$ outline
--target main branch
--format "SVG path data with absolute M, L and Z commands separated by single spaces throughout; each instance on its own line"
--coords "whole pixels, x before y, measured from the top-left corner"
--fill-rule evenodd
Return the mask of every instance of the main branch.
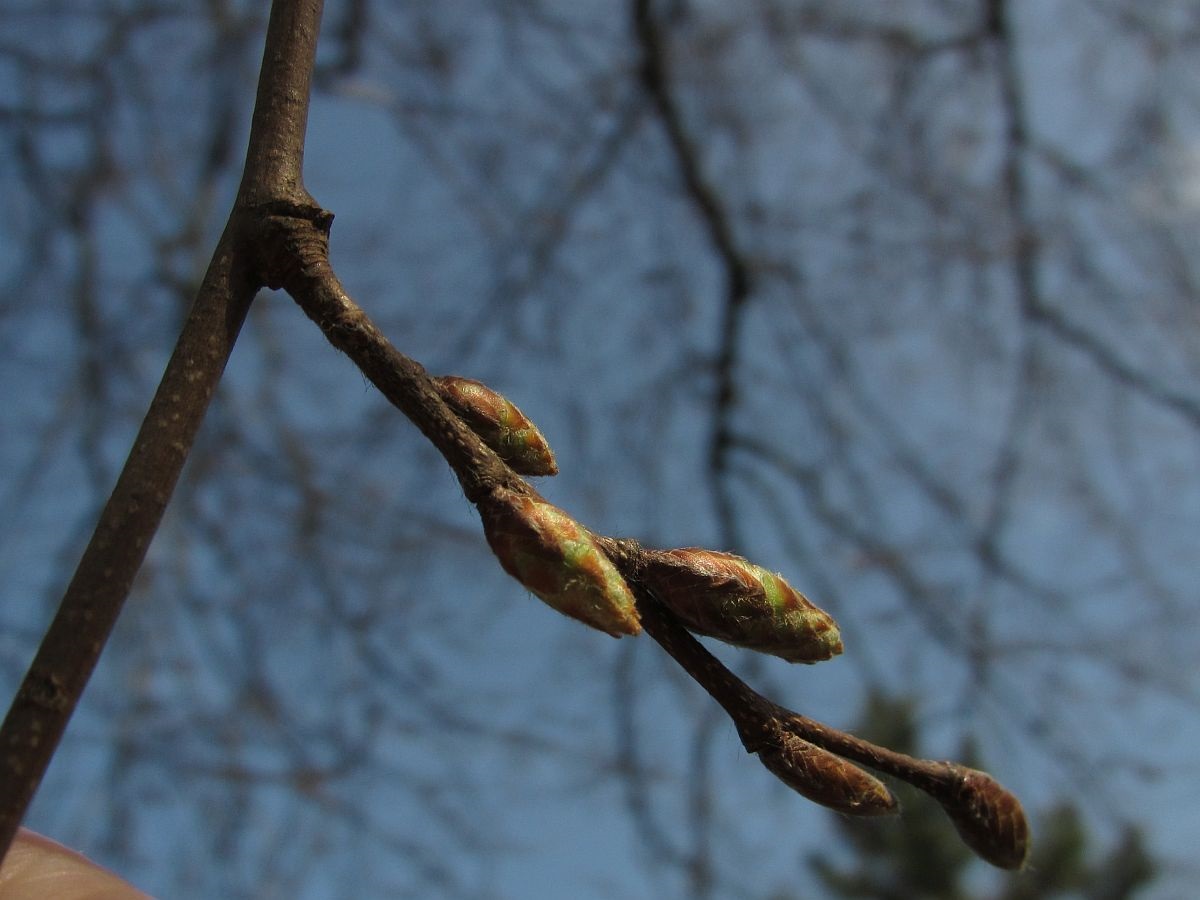
M 300 180 L 310 81 L 323 0 L 276 0 L 271 11 L 246 163 L 239 194 L 157 390 L 110 497 L 0 731 L 0 859 L 6 854 L 116 621 L 162 517 L 253 298 L 262 283 L 246 240 L 253 219 L 272 206 L 313 205 Z

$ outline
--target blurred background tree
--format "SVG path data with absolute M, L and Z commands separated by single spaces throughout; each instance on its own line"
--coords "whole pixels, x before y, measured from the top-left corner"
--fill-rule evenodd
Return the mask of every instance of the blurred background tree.
M 905 716 L 928 754 L 951 755 L 971 740 L 998 777 L 1044 814 L 1037 838 L 1076 874 L 1038 887 L 1044 897 L 1127 853 L 1126 885 L 1177 897 L 1196 878 L 1196 562 L 1200 531 L 1200 330 L 1196 318 L 1200 12 L 1189 0 L 806 2 L 398 2 L 328 3 L 306 166 L 308 188 L 336 215 L 332 252 L 343 280 L 388 336 L 434 371 L 481 378 L 516 401 L 548 434 L 563 471 L 544 491 L 596 529 L 661 545 L 736 549 L 782 572 L 841 621 L 847 654 L 811 671 L 721 648 L 722 657 L 779 701 L 842 725 L 876 694 L 913 698 Z M 443 462 L 282 297 L 260 296 L 137 589 L 40 795 L 31 824 L 85 850 L 157 895 L 242 897 L 433 896 L 715 897 L 832 896 L 858 869 L 901 885 L 913 855 L 939 858 L 954 896 L 1020 896 L 1024 881 L 959 869 L 945 822 L 914 850 L 866 850 L 874 832 L 842 829 L 749 765 L 723 715 L 647 641 L 612 642 L 544 610 L 498 569 Z M 127 449 L 237 185 L 267 6 L 244 0 L 0 0 L 0 184 L 7 203 L 0 244 L 0 429 L 0 687 L 15 688 Z M 895 840 L 926 834 L 916 802 Z M 1126 826 L 1140 827 L 1146 844 L 1120 844 Z

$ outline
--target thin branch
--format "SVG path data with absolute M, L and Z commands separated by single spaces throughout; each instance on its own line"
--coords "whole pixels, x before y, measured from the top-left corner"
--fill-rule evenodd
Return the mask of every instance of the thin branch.
M 323 0 L 277 0 L 272 7 L 243 181 L 229 219 L 128 458 L 54 618 L 17 693 L 0 733 L 0 856 L 6 854 L 122 608 L 170 498 L 252 300 L 263 280 L 254 272 L 246 241 L 252 207 L 264 204 L 312 204 L 300 178 L 309 84 Z
M 333 215 L 321 209 L 294 209 L 266 217 L 257 238 L 269 287 L 286 289 L 307 316 L 319 326 L 331 344 L 346 354 L 372 383 L 426 435 L 454 470 L 468 500 L 477 505 L 494 490 L 505 489 L 519 495 L 533 495 L 533 489 L 518 476 L 452 411 L 424 367 L 395 348 L 344 289 L 328 261 L 328 232 Z
M 1030 322 L 1043 328 L 1062 342 L 1087 356 L 1095 366 L 1123 386 L 1181 417 L 1193 428 L 1200 427 L 1200 405 L 1188 392 L 1174 388 L 1166 381 L 1155 378 L 1123 359 L 1118 349 L 1110 347 L 1080 324 L 1074 322 L 1062 311 L 1036 300 L 1025 308 L 1024 314 Z
M 671 83 L 666 37 L 653 11 L 651 0 L 632 0 L 633 29 L 640 56 L 639 73 L 642 87 L 650 98 L 665 133 L 686 191 L 704 226 L 724 274 L 721 319 L 717 338 L 718 346 L 713 365 L 715 382 L 708 439 L 707 466 L 710 474 L 718 542 L 723 549 L 740 549 L 733 491 L 729 478 L 729 453 L 734 433 L 732 418 L 737 402 L 736 374 L 738 370 L 744 308 L 751 291 L 750 266 L 737 245 L 731 220 L 715 185 L 704 176 L 699 150 L 689 135 Z M 700 726 L 696 735 L 689 795 L 692 807 L 691 847 L 687 869 L 691 894 L 709 897 L 714 883 L 706 858 L 711 842 L 712 821 L 705 802 L 710 786 L 705 750 L 706 730 Z
M 643 627 L 729 714 L 748 753 L 759 753 L 772 747 L 781 732 L 789 733 L 832 753 L 903 781 L 926 793 L 943 807 L 966 843 L 988 862 L 1003 868 L 1018 868 L 1025 860 L 1029 838 L 1023 813 L 1017 799 L 986 774 L 952 762 L 923 760 L 884 748 L 786 709 L 756 693 L 710 653 L 637 582 L 637 548 L 628 542 L 606 541 L 606 548 L 636 591 Z
M 919 760 L 877 746 L 787 710 L 758 695 L 703 648 L 640 580 L 647 558 L 636 542 L 589 534 L 597 547 L 615 564 L 635 594 L 642 627 L 730 714 L 748 752 L 771 755 L 783 733 L 792 735 L 848 760 L 853 760 L 911 783 L 941 803 L 968 844 L 992 863 L 1012 869 L 1023 861 L 1028 843 L 1027 827 L 1017 799 L 984 774 L 956 764 Z M 264 218 L 257 243 L 261 253 L 260 265 L 270 286 L 285 288 L 333 345 L 350 357 L 363 374 L 428 437 L 453 469 L 468 500 L 478 507 L 486 522 L 490 505 L 506 495 L 539 498 L 533 488 L 509 468 L 445 403 L 436 385 L 421 365 L 394 348 L 346 292 L 328 261 L 328 234 L 333 215 L 319 209 L 286 211 Z
M 632 18 L 640 55 L 640 77 L 644 89 L 651 98 L 682 177 L 685 190 L 699 214 L 724 272 L 724 302 L 718 334 L 719 347 L 714 362 L 715 393 L 712 426 L 709 439 L 708 462 L 715 488 L 716 515 L 720 542 L 726 549 L 737 549 L 732 495 L 727 478 L 729 449 L 733 436 L 732 414 L 737 401 L 735 375 L 738 367 L 743 309 L 752 289 L 751 266 L 737 245 L 730 217 L 715 188 L 703 173 L 699 153 L 688 133 L 671 85 L 665 38 L 651 8 L 651 0 L 633 0 Z
M 636 714 L 637 680 L 634 670 L 634 645 L 628 643 L 623 649 L 622 658 L 615 671 L 613 705 L 617 735 L 616 766 L 620 772 L 625 804 L 633 823 L 638 840 L 648 859 L 654 860 L 656 865 L 667 863 L 681 869 L 685 868 L 687 857 L 685 851 L 673 844 L 667 831 L 656 816 L 651 799 L 651 779 L 647 768 L 639 756 L 638 747 L 641 741 Z

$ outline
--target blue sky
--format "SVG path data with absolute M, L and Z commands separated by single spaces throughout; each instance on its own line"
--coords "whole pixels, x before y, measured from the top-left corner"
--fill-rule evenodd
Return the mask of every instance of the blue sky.
M 1016 51 L 1031 140 L 1022 157 L 1038 244 L 1039 314 L 1020 307 L 1001 174 L 1006 150 L 993 51 L 965 48 L 913 53 L 886 39 L 889 27 L 935 42 L 968 32 L 970 16 L 921 4 L 829 11 L 808 24 L 702 3 L 672 21 L 673 73 L 698 155 L 758 276 L 743 322 L 730 426 L 742 444 L 720 486 L 709 467 L 723 275 L 649 105 L 639 98 L 626 20 L 593 3 L 393 10 L 373 21 L 364 69 L 319 93 L 311 115 L 305 181 L 335 215 L 332 258 L 344 283 L 395 343 L 434 371 L 485 379 L 536 419 L 558 452 L 562 475 L 538 488 L 593 528 L 667 547 L 718 543 L 717 491 L 732 492 L 739 549 L 786 576 L 840 619 L 846 657 L 811 669 L 721 652 L 771 696 L 839 726 L 851 723 L 868 688 L 917 694 L 930 755 L 954 755 L 964 734 L 975 735 L 992 770 L 1037 809 L 1062 796 L 1080 803 L 1100 836 L 1128 817 L 1147 828 L 1180 879 L 1189 877 L 1195 820 L 1195 555 L 1200 513 L 1195 235 L 1196 122 L 1185 4 L 1165 4 L 1132 23 L 1109 8 L 1045 2 L 1020 6 Z M 827 843 L 828 816 L 774 785 L 648 640 L 612 642 L 548 611 L 495 568 L 447 468 L 281 294 L 258 299 L 183 486 L 34 814 L 39 827 L 112 863 L 150 890 L 236 896 L 263 871 L 281 871 L 280 895 L 326 897 L 356 878 L 386 893 L 430 861 L 452 860 L 470 895 L 649 897 L 683 890 L 678 871 L 652 861 L 617 769 L 622 702 L 632 706 L 648 771 L 645 798 L 672 845 L 687 848 L 696 747 L 704 747 L 722 891 L 753 860 L 757 892 L 797 880 L 802 852 Z M 250 4 L 231 12 L 247 28 L 217 36 L 201 11 L 184 4 L 97 56 L 107 19 L 4 4 L 2 39 L 44 62 L 5 53 L 0 96 L 111 114 L 36 126 L 7 121 L 3 156 L 19 164 L 22 134 L 32 134 L 42 182 L 20 165 L 0 167 L 12 209 L 0 246 L 6 403 L 0 406 L 0 569 L 4 574 L 0 683 L 15 685 L 148 400 L 188 294 L 233 197 L 236 165 L 205 173 L 202 149 L 216 121 L 247 121 L 258 37 Z M 335 771 L 315 788 L 283 777 L 307 765 Z M 94 148 L 110 153 L 119 175 L 90 180 Z M 73 203 L 89 211 L 83 236 L 62 229 Z M 103 61 L 92 70 L 55 69 L 56 55 Z M 466 837 L 502 850 L 443 852 Z M 980 535 L 993 539 L 995 566 L 977 556 Z

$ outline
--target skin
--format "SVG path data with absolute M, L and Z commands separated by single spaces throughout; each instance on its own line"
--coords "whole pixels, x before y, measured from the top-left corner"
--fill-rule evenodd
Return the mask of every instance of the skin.
M 112 873 L 99 867 L 81 855 L 43 836 L 22 828 L 0 867 L 0 900 L 148 900 L 149 896 L 136 889 Z

